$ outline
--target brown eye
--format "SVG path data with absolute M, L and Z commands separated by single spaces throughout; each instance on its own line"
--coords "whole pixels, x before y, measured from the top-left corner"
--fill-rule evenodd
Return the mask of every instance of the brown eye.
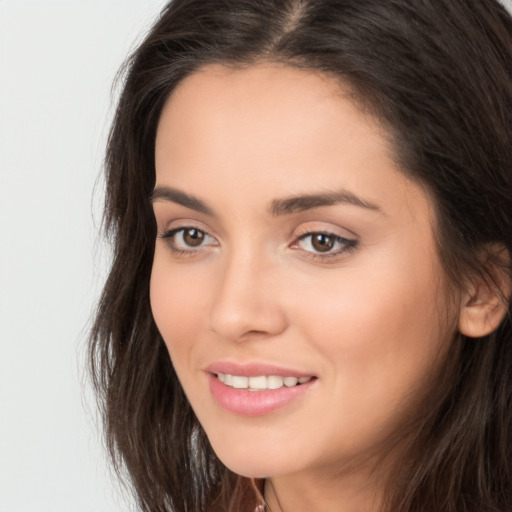
M 165 241 L 169 248 L 176 256 L 195 255 L 201 254 L 205 251 L 219 246 L 216 239 L 207 233 L 207 232 L 192 226 L 185 226 L 169 230 L 157 236 Z
M 183 240 L 186 245 L 191 247 L 195 247 L 200 246 L 203 242 L 205 238 L 205 233 L 197 229 L 194 228 L 184 229 L 183 236 Z
M 319 252 L 326 252 L 330 251 L 334 247 L 335 241 L 335 237 L 327 234 L 322 233 L 319 233 L 311 235 L 311 244 L 314 249 Z
M 340 257 L 356 248 L 358 244 L 357 240 L 345 238 L 333 233 L 325 232 L 311 232 L 301 236 L 297 242 L 292 247 L 302 249 L 305 253 L 309 253 L 311 257 L 322 258 L 329 258 Z

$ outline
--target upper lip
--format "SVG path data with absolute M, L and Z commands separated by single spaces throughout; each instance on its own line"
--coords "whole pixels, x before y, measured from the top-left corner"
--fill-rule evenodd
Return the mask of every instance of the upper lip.
M 229 361 L 218 361 L 208 365 L 205 369 L 208 373 L 216 374 L 220 373 L 241 376 L 253 377 L 265 375 L 266 376 L 279 376 L 283 377 L 292 376 L 300 378 L 301 377 L 312 377 L 313 374 L 273 364 L 255 362 L 245 363 L 240 363 Z

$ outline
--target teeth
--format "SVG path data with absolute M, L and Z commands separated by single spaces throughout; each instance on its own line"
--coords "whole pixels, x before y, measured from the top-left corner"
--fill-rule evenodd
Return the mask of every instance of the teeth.
M 249 378 L 244 376 L 232 376 L 232 387 L 236 389 L 244 389 L 248 388 Z
M 247 389 L 250 391 L 257 391 L 278 389 L 284 386 L 291 387 L 309 382 L 312 377 L 301 377 L 299 378 L 291 376 L 286 377 L 276 376 L 258 376 L 250 377 L 219 373 L 217 376 L 220 381 L 227 385 L 236 389 Z
M 248 387 L 251 389 L 258 390 L 262 390 L 267 389 L 267 377 L 263 376 L 260 376 L 256 377 L 250 377 L 248 380 Z
M 296 385 L 298 381 L 298 378 L 294 377 L 286 377 L 285 376 L 284 381 L 285 386 L 290 387 L 292 387 Z
M 277 376 L 270 376 L 268 377 L 267 378 L 267 387 L 270 389 L 278 389 L 284 386 L 284 381 L 283 377 Z

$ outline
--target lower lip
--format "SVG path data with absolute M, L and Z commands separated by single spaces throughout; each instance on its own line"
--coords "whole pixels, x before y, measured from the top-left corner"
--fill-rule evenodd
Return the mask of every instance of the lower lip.
M 309 390 L 316 380 L 315 378 L 303 384 L 290 387 L 284 386 L 278 389 L 273 390 L 253 391 L 246 389 L 237 389 L 224 385 L 215 375 L 209 374 L 209 385 L 211 393 L 219 405 L 226 410 L 232 413 L 247 416 L 258 416 L 268 414 L 289 404 L 300 397 Z

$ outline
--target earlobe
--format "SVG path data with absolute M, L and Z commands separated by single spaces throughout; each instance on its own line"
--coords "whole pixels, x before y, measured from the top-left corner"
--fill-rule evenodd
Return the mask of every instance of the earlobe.
M 481 277 L 475 282 L 472 282 L 468 288 L 462 295 L 458 329 L 460 333 L 469 337 L 480 337 L 488 335 L 498 328 L 505 317 L 509 308 L 512 285 L 509 273 L 502 267 L 492 273 L 492 279 Z

